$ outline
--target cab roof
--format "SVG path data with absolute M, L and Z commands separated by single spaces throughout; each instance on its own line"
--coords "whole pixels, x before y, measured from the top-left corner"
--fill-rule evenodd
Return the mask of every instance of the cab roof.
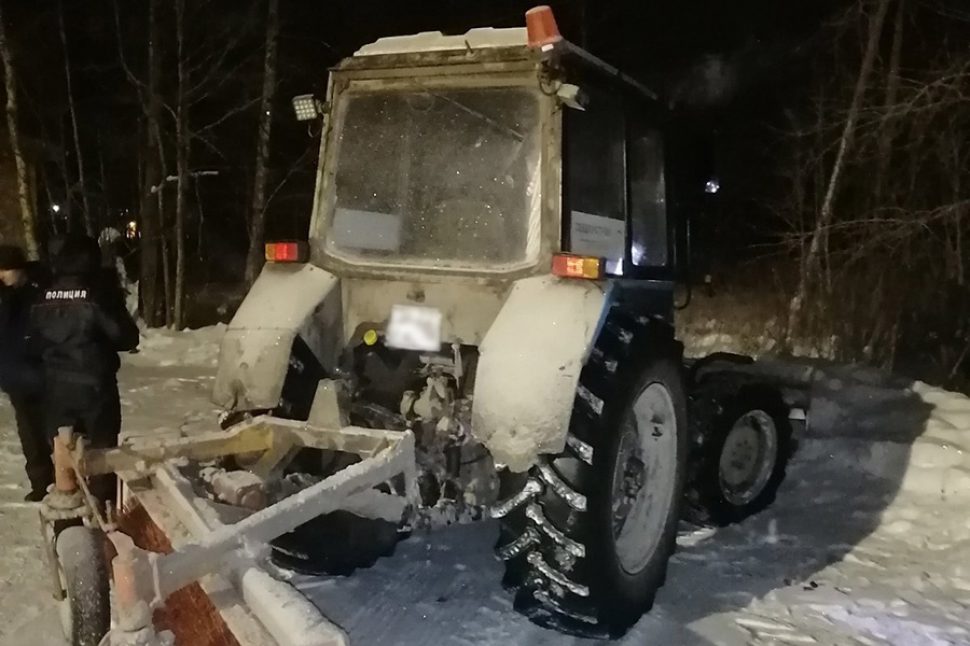
M 472 51 L 484 49 L 515 48 L 523 48 L 528 46 L 528 37 L 526 28 L 508 28 L 500 29 L 487 27 L 472 29 L 462 35 L 446 35 L 439 31 L 418 33 L 413 35 L 397 36 L 381 38 L 374 42 L 363 46 L 354 53 L 354 57 L 382 55 L 395 55 L 434 52 L 456 51 Z
M 361 47 L 353 55 L 342 60 L 334 69 L 342 71 L 415 68 L 424 66 L 506 63 L 518 63 L 535 64 L 540 60 L 536 50 L 529 47 L 527 30 L 523 28 L 486 28 L 473 29 L 461 35 L 446 35 L 440 32 L 424 32 L 412 35 L 386 37 Z

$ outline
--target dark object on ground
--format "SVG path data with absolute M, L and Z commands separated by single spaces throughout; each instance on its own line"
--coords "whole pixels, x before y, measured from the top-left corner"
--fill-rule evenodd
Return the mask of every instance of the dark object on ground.
M 338 511 L 317 518 L 272 541 L 272 560 L 282 567 L 309 574 L 349 575 L 356 569 L 370 567 L 381 557 L 391 555 L 400 539 L 397 526 L 389 522 L 362 518 L 345 511 Z

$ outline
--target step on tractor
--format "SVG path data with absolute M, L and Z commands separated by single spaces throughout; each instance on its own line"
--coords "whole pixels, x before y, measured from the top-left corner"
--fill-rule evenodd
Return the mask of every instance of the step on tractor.
M 541 625 L 573 633 L 616 636 L 628 629 L 655 602 L 683 520 L 722 525 L 742 520 L 773 502 L 804 418 L 804 396 L 745 357 L 723 353 L 689 360 L 674 333 L 675 289 L 685 285 L 689 242 L 688 187 L 666 147 L 671 119 L 653 91 L 561 37 L 550 8 L 528 11 L 525 29 L 475 29 L 457 37 L 431 33 L 381 39 L 364 47 L 332 69 L 326 97 L 296 96 L 293 109 L 322 141 L 312 220 L 307 239 L 266 244 L 266 265 L 226 331 L 213 397 L 223 410 L 222 429 L 196 436 L 129 435 L 119 449 L 92 450 L 66 428 L 58 440 L 59 480 L 44 527 L 63 605 L 80 608 L 108 590 L 72 587 L 70 572 L 86 566 L 102 579 L 108 571 L 102 555 L 79 564 L 76 553 L 95 555 L 96 535 L 107 532 L 113 546 L 118 623 L 111 644 L 153 629 L 143 610 L 198 579 L 241 643 L 295 643 L 292 630 L 310 630 L 306 612 L 282 621 L 266 600 L 290 598 L 260 567 L 261 544 L 279 568 L 346 575 L 391 553 L 402 536 L 454 523 L 484 521 L 498 531 L 497 549 L 516 608 Z M 84 479 L 107 471 L 120 474 L 128 496 L 144 507 L 175 548 L 166 555 L 146 553 L 92 509 Z M 104 635 L 106 613 L 64 612 L 72 634 Z

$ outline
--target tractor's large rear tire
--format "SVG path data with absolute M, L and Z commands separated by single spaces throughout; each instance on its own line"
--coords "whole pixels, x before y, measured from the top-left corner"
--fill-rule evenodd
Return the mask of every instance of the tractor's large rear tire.
M 104 548 L 105 536 L 100 530 L 79 525 L 68 527 L 58 534 L 56 540 L 56 551 L 60 578 L 65 597 L 60 603 L 60 617 L 65 636 L 73 646 L 99 646 L 110 625 L 109 572 Z
M 652 606 L 657 589 L 665 582 L 667 563 L 674 549 L 684 483 L 687 449 L 686 403 L 681 366 L 671 340 L 669 352 L 650 343 L 650 336 L 608 326 L 582 373 L 565 452 L 544 458 L 523 478 L 507 477 L 503 500 L 492 514 L 503 519 L 497 553 L 506 563 L 505 585 L 516 590 L 516 607 L 538 624 L 573 633 L 604 636 L 622 634 Z

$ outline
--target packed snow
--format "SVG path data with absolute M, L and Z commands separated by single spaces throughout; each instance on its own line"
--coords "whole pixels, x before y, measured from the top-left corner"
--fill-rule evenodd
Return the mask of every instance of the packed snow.
M 619 644 L 717 645 L 930 646 L 970 645 L 970 398 L 917 383 L 910 383 L 868 370 L 815 363 L 806 364 L 813 394 L 810 424 L 775 505 L 742 524 L 719 530 L 683 527 L 679 547 L 656 607 Z M 493 524 L 456 526 L 431 534 L 416 533 L 375 566 L 347 578 L 287 578 L 350 635 L 352 644 L 583 644 L 588 642 L 540 629 L 516 614 L 500 585 L 501 567 L 490 553 L 497 531 Z M 0 403 L 0 565 L 0 644 L 12 646 L 56 646 L 62 643 L 40 544 L 36 506 L 22 503 L 25 481 L 10 407 Z M 121 376 L 126 432 L 142 434 L 176 426 L 187 432 L 214 427 L 216 410 L 208 400 L 222 327 L 189 332 L 148 332 L 139 354 L 125 356 Z
M 181 367 L 206 368 L 215 368 L 218 360 L 219 345 L 227 327 L 223 324 L 182 332 L 165 329 L 141 329 L 141 340 L 137 353 L 128 355 L 126 365 L 155 368 Z

